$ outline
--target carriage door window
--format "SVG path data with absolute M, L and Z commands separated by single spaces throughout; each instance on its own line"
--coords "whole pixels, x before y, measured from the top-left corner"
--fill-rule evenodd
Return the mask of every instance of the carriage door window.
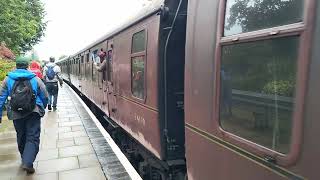
M 84 61 L 84 57 L 82 54 L 80 58 L 79 69 L 79 77 L 82 78 L 83 74 L 83 68 L 84 64 L 83 66 Z
M 219 73 L 216 75 L 220 77 L 220 105 L 219 109 L 220 123 L 221 127 L 226 131 L 230 132 L 238 141 L 242 138 L 276 151 L 285 154 L 289 152 L 290 148 L 292 132 L 293 115 L 295 103 L 295 92 L 297 72 L 297 67 L 300 38 L 304 28 L 303 17 L 303 7 L 304 1 L 298 0 L 281 0 L 277 1 L 261 0 L 260 1 L 252 0 L 241 1 L 237 0 L 226 0 L 223 34 L 222 32 L 219 47 L 221 53 Z
M 85 60 L 86 58 L 85 67 L 85 79 L 88 80 L 89 80 L 90 76 L 89 61 L 90 61 L 89 52 L 88 54 L 87 52 L 86 56 Z
M 111 49 L 107 51 L 107 59 L 106 57 L 107 63 L 106 61 L 107 65 L 107 81 L 111 81 L 112 71 L 112 56 L 113 58 L 112 53 L 113 55 L 112 50 L 113 49 Z
M 131 60 L 131 89 L 133 96 L 139 99 L 143 100 L 145 97 L 145 74 L 146 44 L 146 32 L 147 31 L 143 30 L 142 31 L 135 33 L 132 38 Z
M 98 50 L 94 50 L 96 51 L 93 51 L 93 53 L 91 53 L 91 58 L 92 62 L 99 63 L 100 61 L 100 59 L 98 55 Z M 97 72 L 93 64 L 92 65 L 92 70 L 91 68 L 92 76 L 92 80 L 94 83 L 97 82 Z

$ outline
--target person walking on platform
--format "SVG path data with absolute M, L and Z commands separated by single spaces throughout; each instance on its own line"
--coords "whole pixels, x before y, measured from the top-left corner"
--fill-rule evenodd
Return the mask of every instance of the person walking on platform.
M 7 111 L 9 120 L 12 120 L 17 134 L 17 142 L 22 161 L 21 168 L 30 174 L 35 172 L 33 165 L 39 150 L 40 138 L 41 124 L 40 120 L 44 115 L 48 99 L 48 95 L 44 83 L 33 73 L 27 70 L 29 62 L 28 58 L 20 56 L 16 58 L 16 70 L 11 71 L 4 80 L 0 92 L 0 121 L 1 123 L 2 109 L 7 99 L 8 103 Z
M 41 79 L 43 79 L 42 71 L 41 70 L 41 66 L 38 62 L 34 61 L 32 61 L 30 65 L 29 70 L 35 74 L 37 74 L 35 75 Z
M 52 57 L 50 57 L 49 63 L 45 66 L 43 71 L 44 79 L 49 95 L 48 110 L 51 111 L 53 107 L 54 112 L 55 111 L 57 110 L 57 106 L 58 90 L 59 90 L 58 83 L 59 83 L 62 88 L 63 81 L 61 77 L 61 71 L 59 66 L 55 64 L 55 59 Z

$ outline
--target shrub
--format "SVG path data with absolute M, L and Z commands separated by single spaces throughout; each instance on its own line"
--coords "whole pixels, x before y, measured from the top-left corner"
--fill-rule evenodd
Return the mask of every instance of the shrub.
M 10 60 L 8 60 L 0 59 L 0 82 L 3 81 L 7 74 L 9 72 L 15 68 L 15 62 L 14 62 Z
M 279 80 L 277 81 L 273 81 L 269 82 L 264 86 L 262 91 L 267 94 L 276 94 L 281 96 L 285 96 L 292 97 L 294 94 L 294 81 L 286 80 Z

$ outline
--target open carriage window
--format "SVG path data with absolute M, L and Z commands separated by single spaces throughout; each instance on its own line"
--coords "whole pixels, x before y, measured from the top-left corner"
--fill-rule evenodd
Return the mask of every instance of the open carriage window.
M 135 33 L 132 38 L 131 61 L 131 87 L 132 95 L 137 98 L 143 100 L 145 99 L 145 69 L 146 61 L 145 63 L 146 51 L 146 32 L 147 31 L 143 30 L 142 31 Z
M 220 18 L 225 23 L 221 29 L 219 42 L 217 45 L 220 56 L 217 60 L 217 70 L 216 74 L 219 79 L 217 87 L 220 87 L 219 96 L 219 105 L 218 109 L 221 128 L 230 135 L 226 137 L 247 144 L 253 143 L 281 154 L 286 154 L 290 152 L 293 131 L 294 115 L 298 70 L 299 55 L 301 51 L 301 44 L 303 32 L 305 25 L 303 22 L 303 13 L 305 1 L 299 0 L 285 0 L 275 1 L 263 0 L 259 1 L 251 0 L 244 1 L 234 0 L 226 0 L 224 8 L 224 17 Z
M 144 99 L 145 91 L 144 92 L 145 86 L 145 73 L 144 75 L 145 66 L 144 57 L 142 56 L 138 57 L 136 57 L 132 58 L 131 62 L 132 78 L 132 83 L 131 85 L 132 89 L 132 95 L 140 99 Z

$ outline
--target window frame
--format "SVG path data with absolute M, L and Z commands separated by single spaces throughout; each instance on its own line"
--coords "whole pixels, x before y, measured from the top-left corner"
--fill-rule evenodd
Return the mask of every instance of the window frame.
M 226 10 L 226 6 L 227 0 L 221 0 L 219 4 L 218 19 L 216 36 L 214 62 L 214 83 L 213 110 L 214 128 L 217 132 L 217 134 L 220 138 L 229 142 L 238 147 L 256 155 L 261 159 L 267 161 L 271 159 L 276 161 L 274 163 L 284 166 L 289 166 L 296 162 L 297 159 L 301 150 L 303 122 L 303 110 L 307 85 L 308 68 L 309 68 L 310 51 L 314 18 L 315 14 L 315 0 L 304 1 L 303 17 L 301 22 L 258 30 L 226 36 L 224 36 L 224 25 Z M 297 61 L 296 82 L 295 89 L 296 91 L 292 115 L 291 138 L 288 154 L 284 154 L 253 142 L 226 130 L 224 130 L 220 124 L 220 69 L 222 57 L 222 47 L 227 45 L 244 43 L 284 37 L 299 36 L 299 43 Z
M 147 98 L 147 79 L 146 75 L 147 71 L 147 55 L 148 37 L 148 32 L 146 27 L 142 27 L 144 28 L 140 28 L 132 33 L 131 39 L 130 54 L 130 87 L 131 97 L 141 102 L 141 103 L 145 103 Z M 142 99 L 135 96 L 134 97 L 132 85 L 133 84 L 132 77 L 132 59 L 137 57 L 143 57 L 144 63 L 144 95 L 143 99 Z M 133 53 L 132 51 L 133 47 L 133 38 L 135 34 L 142 32 L 143 30 L 145 34 L 145 47 L 144 51 L 137 52 Z
M 83 76 L 82 68 L 84 60 L 84 57 L 82 53 L 81 53 L 77 55 L 79 59 L 79 72 L 78 79 L 81 80 Z
M 114 77 L 113 70 L 113 54 L 114 52 L 113 39 L 110 39 L 106 41 L 106 60 L 105 58 L 106 62 L 106 68 L 103 72 L 103 73 L 105 77 L 106 78 L 102 81 L 113 83 L 114 82 L 113 75 Z M 111 51 L 111 56 L 109 60 L 109 57 L 109 51 Z

